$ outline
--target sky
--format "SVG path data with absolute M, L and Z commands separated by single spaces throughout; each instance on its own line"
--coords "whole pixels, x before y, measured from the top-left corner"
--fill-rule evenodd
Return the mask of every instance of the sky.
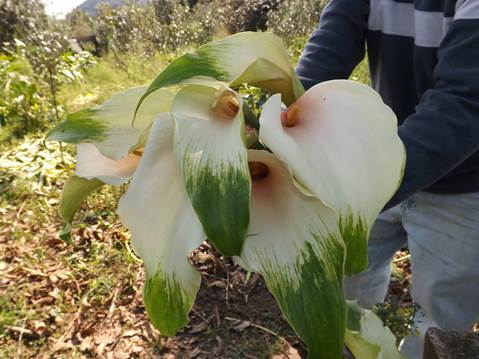
M 84 2 L 84 0 L 41 0 L 45 5 L 46 10 L 47 14 L 60 18 L 64 17 L 68 13 L 74 8 Z

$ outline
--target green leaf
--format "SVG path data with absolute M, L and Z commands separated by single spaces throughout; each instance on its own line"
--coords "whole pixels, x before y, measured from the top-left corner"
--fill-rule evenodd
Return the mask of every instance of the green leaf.
M 338 80 L 321 83 L 311 88 L 296 102 L 288 108 L 287 119 L 281 119 L 281 100 L 279 95 L 272 96 L 264 106 L 260 119 L 260 140 L 268 146 L 290 169 L 298 186 L 305 194 L 315 196 L 339 213 L 339 225 L 347 247 L 346 274 L 350 275 L 364 270 L 367 266 L 367 242 L 370 229 L 378 214 L 395 192 L 401 181 L 405 159 L 404 146 L 397 134 L 397 120 L 391 109 L 383 103 L 379 95 L 367 86 L 352 81 Z
M 228 37 L 224 39 L 206 44 L 200 47 L 194 52 L 186 54 L 174 60 L 152 83 L 138 104 L 138 109 L 149 95 L 164 87 L 195 83 L 200 83 L 220 81 L 235 86 L 245 82 L 255 86 L 261 87 L 273 93 L 281 92 L 286 103 L 291 103 L 303 94 L 304 90 L 290 63 L 287 51 L 281 39 L 272 33 L 252 32 L 243 32 Z
M 115 95 L 98 107 L 91 109 L 87 109 L 68 115 L 66 119 L 49 132 L 47 139 L 76 144 L 83 143 L 94 143 L 103 155 L 114 160 L 119 160 L 138 147 L 138 142 L 148 131 L 154 118 L 161 113 L 170 111 L 173 94 L 165 89 L 157 92 L 145 102 L 141 109 L 136 115 L 135 125 L 132 124 L 135 112 L 136 105 L 146 89 L 145 87 L 136 87 Z
M 251 184 L 248 167 L 247 152 L 243 138 L 244 120 L 242 110 L 242 101 L 239 95 L 230 89 L 222 85 L 215 87 L 200 85 L 187 85 L 178 92 L 173 103 L 173 114 L 176 122 L 175 137 L 175 152 L 189 197 L 207 235 L 218 251 L 225 255 L 240 255 L 249 222 L 249 207 Z
M 361 308 L 356 302 L 348 301 L 348 324 L 345 339 L 346 344 L 355 357 L 359 359 L 404 359 L 397 349 L 395 336 L 391 332 L 372 311 Z
M 60 236 L 64 241 L 70 242 L 71 240 L 70 236 L 71 224 L 76 213 L 85 199 L 92 193 L 99 188 L 103 186 L 103 184 L 100 180 L 96 179 L 89 180 L 75 176 L 71 176 L 66 182 L 63 188 L 59 210 L 59 213 L 62 219 L 66 222 Z
M 178 168 L 173 150 L 174 122 L 170 114 L 164 114 L 155 120 L 142 159 L 129 187 L 119 203 L 118 213 L 122 221 L 132 232 L 132 243 L 135 250 L 143 260 L 146 268 L 146 279 L 144 291 L 145 306 L 153 324 L 163 335 L 173 335 L 188 322 L 188 314 L 200 285 L 200 275 L 188 261 L 187 256 L 205 240 L 201 225 L 187 196 L 181 174 Z
M 252 177 L 251 223 L 239 262 L 250 270 L 261 273 L 284 314 L 296 332 L 308 344 L 309 358 L 337 359 L 341 357 L 346 326 L 346 306 L 342 286 L 345 247 L 337 226 L 337 216 L 335 212 L 321 203 L 318 199 L 306 196 L 295 187 L 289 172 L 273 154 L 265 151 L 249 150 L 249 158 Z
M 84 143 L 77 146 L 77 161 L 75 175 L 65 183 L 59 210 L 61 216 L 66 222 L 62 231 L 60 237 L 68 242 L 70 241 L 71 224 L 74 216 L 83 201 L 95 190 L 104 184 L 117 185 L 127 182 L 131 177 L 138 165 L 140 159 L 141 153 L 137 152 L 131 153 L 117 161 L 108 158 L 102 155 L 96 146 L 90 143 Z

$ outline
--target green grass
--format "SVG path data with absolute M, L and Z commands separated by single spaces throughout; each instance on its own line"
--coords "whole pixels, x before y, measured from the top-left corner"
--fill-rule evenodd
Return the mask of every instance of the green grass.
M 173 55 L 162 55 L 158 54 L 148 59 L 137 56 L 129 55 L 121 55 L 121 58 L 111 54 L 102 58 L 86 72 L 82 81 L 78 83 L 66 85 L 62 87 L 59 98 L 60 102 L 64 104 L 68 112 L 72 112 L 101 103 L 116 93 L 130 87 L 148 85 L 159 73 L 173 57 Z
M 370 79 L 369 72 L 367 57 L 365 57 L 356 67 L 350 77 L 351 80 L 358 81 L 368 85 L 371 85 Z
M 6 281 L 0 283 L 0 358 L 14 357 L 18 349 L 22 353 L 21 357 L 37 357 L 40 352 L 45 353 L 50 345 L 47 339 L 53 337 L 60 338 L 80 308 L 87 310 L 104 307 L 114 291 L 121 287 L 135 285 L 140 266 L 125 245 L 125 229 L 120 226 L 114 210 L 122 189 L 106 187 L 89 198 L 78 215 L 75 224 L 75 245 L 67 245 L 58 239 L 61 221 L 57 213 L 60 194 L 64 179 L 72 172 L 73 158 L 67 150 L 64 155 L 66 163 L 61 165 L 58 145 L 50 144 L 46 150 L 36 136 L 31 136 L 1 146 L 2 160 L 17 162 L 17 166 L 0 167 L 0 277 Z M 30 339 L 26 334 L 22 341 L 18 341 L 18 333 L 12 333 L 11 327 L 24 327 L 29 330 L 37 331 L 40 338 Z M 45 334 L 35 328 L 40 323 L 48 329 Z M 88 219 L 89 225 L 80 225 Z

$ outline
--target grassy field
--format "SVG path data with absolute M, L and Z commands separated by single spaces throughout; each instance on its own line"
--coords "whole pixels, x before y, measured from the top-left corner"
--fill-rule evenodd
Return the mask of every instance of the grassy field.
M 144 273 L 140 261 L 131 250 L 129 234 L 120 224 L 115 213 L 116 204 L 124 189 L 106 187 L 88 199 L 78 214 L 72 244 L 65 244 L 58 236 L 62 224 L 56 212 L 63 183 L 74 170 L 74 148 L 66 146 L 62 164 L 58 143 L 43 143 L 44 133 L 37 133 L 20 140 L 1 145 L 0 166 L 0 358 L 202 358 L 299 358 L 305 355 L 304 347 L 283 318 L 259 275 L 249 275 L 234 265 L 230 259 L 221 257 L 206 243 L 191 255 L 190 260 L 202 274 L 202 287 L 192 312 L 190 324 L 174 338 L 163 337 L 149 324 L 141 298 Z M 112 94 L 128 87 L 148 83 L 172 57 L 160 56 L 147 61 L 133 58 L 123 58 L 120 67 L 113 56 L 99 62 L 88 71 L 82 83 L 62 88 L 60 100 L 70 112 L 102 102 Z M 388 303 L 377 310 L 400 338 L 407 332 L 405 320 L 410 312 L 407 286 L 409 279 L 407 260 L 402 252 L 396 266 Z M 356 80 L 368 82 L 367 67 L 364 62 L 351 77 Z

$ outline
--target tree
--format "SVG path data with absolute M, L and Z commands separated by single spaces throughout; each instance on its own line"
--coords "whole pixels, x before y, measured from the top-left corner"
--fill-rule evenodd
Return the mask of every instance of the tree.
M 0 46 L 6 43 L 12 43 L 14 39 L 25 41 L 31 32 L 44 29 L 48 26 L 48 19 L 42 3 L 38 0 L 4 0 L 0 4 Z
M 69 32 L 71 36 L 76 38 L 81 37 L 91 36 L 94 32 L 93 27 L 93 22 L 90 16 L 89 16 L 84 12 L 80 9 L 76 8 L 71 13 L 67 15 L 66 20 L 69 26 Z

